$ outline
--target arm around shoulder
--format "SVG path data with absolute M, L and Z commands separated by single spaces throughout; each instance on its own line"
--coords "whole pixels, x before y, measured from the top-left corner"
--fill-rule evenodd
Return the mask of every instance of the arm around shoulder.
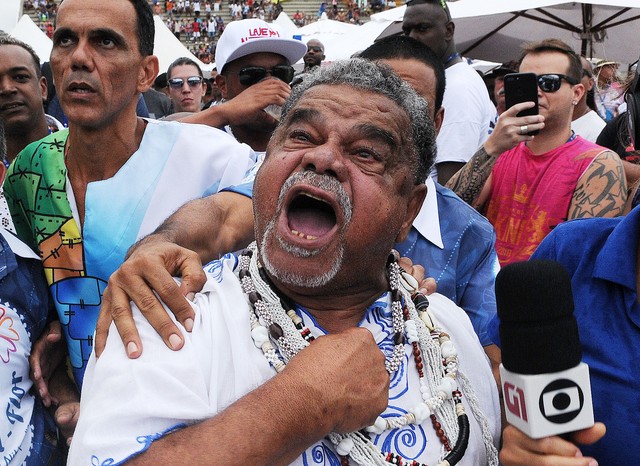
M 158 236 L 176 244 L 196 252 L 204 263 L 216 259 L 225 253 L 246 247 L 253 239 L 253 219 L 252 200 L 247 196 L 233 192 L 223 191 L 203 198 L 191 201 L 183 206 L 166 220 L 151 236 Z M 136 249 L 135 245 L 128 255 Z

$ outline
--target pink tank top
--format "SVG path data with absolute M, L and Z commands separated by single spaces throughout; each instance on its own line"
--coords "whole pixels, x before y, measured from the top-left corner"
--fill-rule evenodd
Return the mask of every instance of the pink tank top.
M 486 214 L 496 231 L 496 249 L 501 265 L 528 259 L 545 236 L 557 225 L 567 220 L 568 210 L 578 181 L 594 158 L 605 149 L 578 136 L 575 139 L 545 154 L 534 155 L 524 143 L 500 155 L 492 171 L 492 191 Z

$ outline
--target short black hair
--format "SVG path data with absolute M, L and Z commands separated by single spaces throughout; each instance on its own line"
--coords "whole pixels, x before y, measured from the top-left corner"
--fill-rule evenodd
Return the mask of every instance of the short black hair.
M 446 84 L 445 69 L 441 59 L 430 48 L 419 41 L 408 36 L 401 35 L 397 36 L 390 36 L 377 41 L 359 54 L 359 57 L 370 60 L 414 59 L 423 63 L 434 71 L 436 82 L 435 108 L 433 112 L 437 112 L 441 108 Z
M 28 52 L 32 58 L 37 78 L 39 79 L 42 75 L 39 57 L 32 47 L 26 43 L 7 34 L 0 34 L 0 46 L 11 45 L 17 46 L 22 48 Z
M 406 6 L 409 7 L 416 5 L 424 4 L 435 5 L 441 7 L 445 13 L 447 18 L 447 21 L 451 21 L 452 18 L 446 0 L 406 0 Z
M 137 27 L 138 46 L 140 52 L 143 57 L 148 56 L 153 54 L 155 33 L 155 26 L 152 9 L 147 0 L 130 0 L 133 5 L 136 12 L 137 19 L 136 23 Z
M 199 76 L 203 78 L 203 73 L 199 65 L 193 60 L 187 57 L 180 57 L 172 62 L 169 66 L 167 72 L 166 77 L 167 75 L 167 80 L 170 79 L 172 69 L 178 66 L 185 65 L 190 65 L 195 67 L 198 71 Z
M 582 64 L 579 55 L 566 43 L 558 39 L 546 39 L 541 41 L 526 43 L 523 47 L 523 53 L 518 63 L 521 64 L 524 58 L 530 54 L 538 54 L 546 52 L 557 52 L 565 55 L 569 60 L 569 66 L 567 71 L 567 75 L 579 83 L 582 78 Z

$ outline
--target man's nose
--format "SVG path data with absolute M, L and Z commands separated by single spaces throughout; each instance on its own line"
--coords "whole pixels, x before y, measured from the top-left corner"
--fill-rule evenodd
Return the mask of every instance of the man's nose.
M 338 147 L 330 142 L 326 142 L 323 144 L 312 148 L 307 151 L 303 157 L 302 164 L 305 169 L 314 171 L 319 174 L 326 174 L 334 177 L 340 180 L 344 180 L 347 170 L 345 163 L 346 159 Z
M 88 43 L 86 41 L 80 40 L 75 47 L 71 55 L 72 63 L 71 67 L 75 70 L 80 69 L 90 69 L 92 61 Z
M 10 76 L 5 76 L 1 78 L 0 79 L 0 95 L 6 95 L 17 91 L 15 84 L 13 80 Z

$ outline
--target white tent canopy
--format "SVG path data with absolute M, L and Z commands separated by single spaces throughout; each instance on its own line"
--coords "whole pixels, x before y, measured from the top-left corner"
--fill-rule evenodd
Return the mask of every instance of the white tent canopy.
M 321 40 L 320 37 L 324 37 L 326 38 L 333 35 L 343 35 L 359 29 L 358 25 L 338 21 L 320 18 L 322 19 L 311 23 L 299 28 L 297 33 L 307 40 L 314 38 Z
M 276 24 L 280 32 L 284 34 L 288 37 L 292 37 L 294 35 L 299 35 L 298 28 L 293 21 L 289 17 L 286 12 L 282 11 L 278 16 L 273 22 L 273 24 Z
M 159 73 L 166 72 L 170 64 L 179 57 L 187 57 L 193 59 L 200 66 L 203 71 L 213 69 L 213 64 L 204 64 L 191 53 L 174 35 L 168 28 L 160 16 L 154 16 L 155 28 L 154 53 L 158 58 L 159 62 Z
M 637 35 L 636 31 L 640 25 L 640 2 L 636 0 L 596 0 L 571 2 L 555 0 L 461 0 L 448 4 L 456 26 L 456 42 L 462 55 L 494 61 L 503 62 L 518 58 L 522 42 L 553 38 L 563 39 L 577 51 L 591 57 L 607 58 L 625 63 L 634 62 L 640 53 L 640 47 L 634 47 Z M 373 21 L 401 21 L 406 7 L 400 7 L 371 16 Z
M 356 53 L 362 51 L 371 45 L 380 34 L 390 23 L 389 21 L 370 21 L 360 26 L 355 26 L 355 28 L 346 34 L 327 38 L 326 41 L 321 38 L 318 39 L 325 45 L 325 56 L 327 61 L 332 61 L 349 58 Z
M 52 41 L 32 20 L 27 14 L 23 15 L 10 33 L 11 36 L 24 42 L 31 46 L 37 54 L 40 59 L 41 64 L 48 61 L 52 50 Z

